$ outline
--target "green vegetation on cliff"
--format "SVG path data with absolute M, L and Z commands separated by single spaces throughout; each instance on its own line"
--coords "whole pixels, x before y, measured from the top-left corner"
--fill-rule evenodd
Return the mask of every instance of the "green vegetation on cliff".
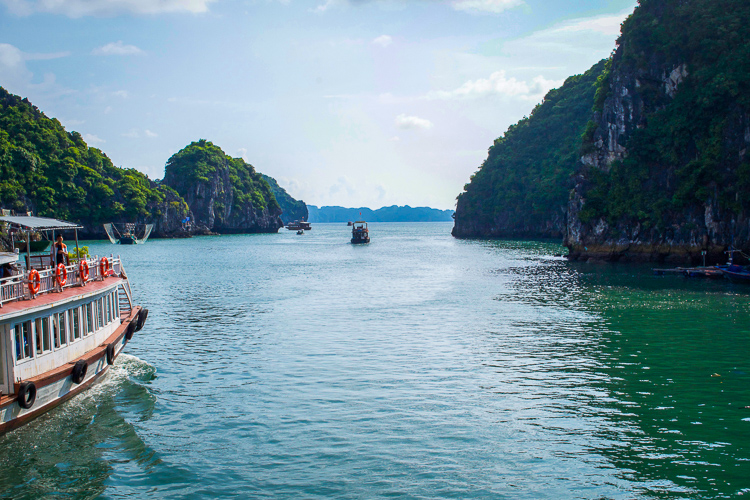
M 597 82 L 605 67 L 605 61 L 601 61 L 583 74 L 568 78 L 562 87 L 550 91 L 528 117 L 511 126 L 503 136 L 495 140 L 487 158 L 458 198 L 454 236 L 507 236 L 511 235 L 544 236 L 561 235 L 564 228 L 564 216 L 572 183 L 571 176 L 579 165 L 581 137 L 589 120 Z
M 133 169 L 122 169 L 114 166 L 109 158 L 99 149 L 87 146 L 79 133 L 66 131 L 58 120 L 48 118 L 27 100 L 11 94 L 0 86 L 0 206 L 21 212 L 30 211 L 42 216 L 51 216 L 78 221 L 88 225 L 95 225 L 116 220 L 134 220 L 152 215 L 157 205 L 165 200 L 168 188 L 158 187 L 143 174 Z
M 262 175 L 263 179 L 270 185 L 276 199 L 282 210 L 281 220 L 286 224 L 292 221 L 304 221 L 308 220 L 308 210 L 304 201 L 295 199 L 290 196 L 284 188 L 280 187 L 275 179 L 266 175 Z
M 638 122 L 621 141 L 628 154 L 605 169 L 592 167 L 584 172 L 587 183 L 581 193 L 587 202 L 579 216 L 584 223 L 592 223 L 601 218 L 611 225 L 651 227 L 661 232 L 685 218 L 686 213 L 701 214 L 707 205 L 716 205 L 723 212 L 738 215 L 750 211 L 750 157 L 746 154 L 750 113 L 750 3 L 731 0 L 641 0 L 639 6 L 624 24 L 612 65 L 620 80 L 637 80 Z M 665 91 L 670 72 L 677 68 L 684 68 L 684 79 L 670 92 Z M 611 95 L 611 79 L 602 82 L 599 95 Z M 592 133 L 584 147 L 587 151 L 592 149 L 596 136 Z M 603 125 L 600 136 L 607 133 Z

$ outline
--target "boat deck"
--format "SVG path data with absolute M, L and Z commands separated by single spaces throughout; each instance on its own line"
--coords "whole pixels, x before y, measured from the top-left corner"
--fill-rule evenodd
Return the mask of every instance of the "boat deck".
M 35 299 L 20 300 L 3 303 L 0 309 L 0 321 L 2 321 L 5 317 L 28 311 L 30 309 L 40 307 L 45 307 L 57 302 L 68 300 L 73 300 L 79 297 L 95 293 L 118 284 L 125 281 L 118 277 L 109 277 L 103 280 L 87 282 L 85 286 L 75 286 L 67 288 L 60 292 L 51 292 L 39 295 Z

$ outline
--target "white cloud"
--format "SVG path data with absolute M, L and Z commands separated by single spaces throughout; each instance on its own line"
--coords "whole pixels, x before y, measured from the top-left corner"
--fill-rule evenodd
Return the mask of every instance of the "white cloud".
M 428 120 L 414 116 L 409 116 L 405 114 L 401 114 L 396 117 L 395 122 L 395 126 L 400 129 L 429 129 L 433 127 L 433 123 Z
M 381 35 L 373 40 L 372 43 L 378 45 L 382 47 L 387 47 L 393 43 L 393 40 L 391 36 L 385 35 Z
M 125 90 L 118 90 L 120 91 L 116 91 L 112 92 L 112 95 L 116 97 L 119 97 L 125 99 L 129 97 L 129 93 Z
M 337 182 L 330 186 L 329 191 L 329 195 L 334 198 L 341 194 L 345 194 L 351 197 L 357 192 L 356 188 L 354 184 L 347 176 L 342 176 L 337 179 Z
M 106 141 L 93 134 L 85 134 L 84 133 L 83 138 L 87 143 L 92 144 L 101 144 L 106 142 Z
M 121 40 L 116 42 L 112 42 L 97 48 L 92 51 L 92 55 L 101 55 L 105 56 L 114 55 L 138 55 L 144 53 L 141 49 L 133 45 L 125 45 Z
M 339 0 L 326 0 L 325 3 L 319 5 L 312 11 L 319 13 L 323 13 L 327 11 L 336 5 L 340 3 Z
M 238 152 L 241 158 L 247 162 L 247 148 L 240 148 L 239 147 Z
M 466 81 L 460 88 L 449 91 L 434 91 L 427 94 L 427 99 L 468 99 L 484 97 L 495 95 L 535 99 L 542 96 L 549 90 L 563 84 L 559 81 L 547 80 L 542 75 L 535 77 L 530 83 L 513 77 L 507 79 L 505 71 L 498 71 L 491 74 L 489 78 Z
M 43 54 L 33 54 L 25 53 L 13 45 L 0 42 L 0 84 L 11 92 L 25 95 L 31 90 L 38 92 L 43 92 L 49 95 L 62 95 L 72 92 L 59 86 L 53 73 L 45 73 L 40 83 L 32 82 L 34 75 L 27 66 L 26 61 L 31 60 L 44 60 L 65 57 L 70 54 L 66 52 Z
M 59 14 L 74 18 L 89 16 L 111 16 L 128 13 L 137 14 L 186 13 L 202 13 L 208 11 L 209 4 L 217 0 L 0 0 L 14 14 L 24 16 L 36 13 L 46 13 Z
M 506 10 L 520 6 L 524 3 L 522 0 L 453 0 L 451 3 L 454 9 L 464 11 L 477 13 L 481 12 L 500 13 Z
M 127 132 L 120 135 L 123 137 L 135 139 L 141 138 L 142 136 L 148 138 L 155 138 L 159 135 L 147 129 L 143 130 L 143 134 L 137 129 L 133 128 Z

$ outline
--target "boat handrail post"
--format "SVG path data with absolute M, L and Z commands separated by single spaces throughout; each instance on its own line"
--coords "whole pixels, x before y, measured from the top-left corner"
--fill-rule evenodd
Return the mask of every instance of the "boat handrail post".
M 75 232 L 76 250 L 76 261 L 79 262 L 80 260 L 80 254 L 78 238 L 77 228 L 73 231 Z

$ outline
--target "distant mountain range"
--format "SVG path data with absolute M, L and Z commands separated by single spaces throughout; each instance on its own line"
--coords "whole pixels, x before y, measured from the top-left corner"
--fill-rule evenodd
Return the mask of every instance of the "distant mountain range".
M 385 207 L 375 210 L 366 207 L 356 208 L 348 208 L 337 206 L 327 206 L 319 207 L 312 205 L 307 205 L 309 215 L 307 220 L 312 223 L 343 222 L 362 220 L 369 222 L 445 222 L 452 221 L 453 210 L 442 210 L 426 207 L 395 206 Z

